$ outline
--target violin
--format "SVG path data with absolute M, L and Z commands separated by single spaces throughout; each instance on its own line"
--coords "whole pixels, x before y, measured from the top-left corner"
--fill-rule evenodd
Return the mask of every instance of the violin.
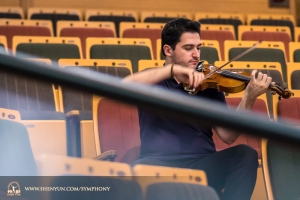
M 204 64 L 204 61 L 200 61 L 196 67 L 196 71 L 203 72 L 206 78 L 199 87 L 190 90 L 186 83 L 184 89 L 190 93 L 188 94 L 196 94 L 200 90 L 204 90 L 208 88 L 214 88 L 226 93 L 237 93 L 242 91 L 246 89 L 247 85 L 251 79 L 251 74 L 243 70 L 233 71 L 222 70 L 210 64 Z M 282 98 L 288 99 L 294 94 L 290 90 L 281 88 L 278 83 L 274 84 L 271 83 L 269 86 L 272 95 L 279 94 L 279 100 Z

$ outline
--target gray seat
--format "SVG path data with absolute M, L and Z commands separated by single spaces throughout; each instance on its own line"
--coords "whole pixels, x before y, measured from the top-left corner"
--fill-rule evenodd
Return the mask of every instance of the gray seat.
M 37 167 L 34 158 L 29 139 L 28 133 L 26 128 L 23 124 L 16 122 L 4 119 L 0 119 L 0 157 L 1 161 L 0 170 L 0 176 L 33 176 L 37 174 Z
M 62 93 L 64 112 L 66 113 L 73 110 L 79 110 L 80 112 L 80 120 L 92 120 L 92 94 L 72 88 L 64 86 L 62 88 Z M 76 70 L 76 68 L 84 69 L 88 70 L 86 72 L 91 74 L 96 73 L 104 73 L 106 74 L 123 78 L 131 74 L 128 68 L 101 66 L 68 66 L 63 69 L 65 69 L 71 71 Z
M 299 147 L 277 141 L 268 140 L 267 143 L 264 143 L 263 147 L 266 151 L 267 158 L 263 162 L 265 178 L 267 174 L 269 178 L 265 179 L 267 188 L 268 197 L 273 196 L 274 200 L 295 200 L 300 198 L 299 182 L 300 176 L 300 149 Z M 265 166 L 264 165 L 264 163 L 268 164 Z M 264 155 L 261 157 L 264 159 Z
M 150 48 L 148 46 L 134 45 L 115 45 L 111 44 L 107 45 L 106 44 L 100 45 L 94 44 L 90 49 L 90 58 L 93 59 L 126 59 L 131 61 L 133 73 L 138 72 L 138 61 L 141 60 L 150 60 L 152 59 L 151 52 Z
M 57 44 L 37 43 L 22 43 L 17 46 L 16 51 L 16 56 L 20 56 L 28 58 L 47 58 L 57 62 L 59 59 L 64 58 L 81 58 L 80 54 L 80 50 L 78 46 L 74 44 Z M 28 55 L 24 55 L 24 53 L 26 54 Z

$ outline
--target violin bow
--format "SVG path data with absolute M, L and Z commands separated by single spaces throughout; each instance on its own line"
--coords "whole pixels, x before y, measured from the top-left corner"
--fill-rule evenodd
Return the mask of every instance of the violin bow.
M 212 75 L 217 71 L 221 69 L 228 64 L 238 59 L 251 51 L 257 47 L 262 41 L 260 40 L 251 47 L 246 50 L 233 58 L 232 59 L 221 66 L 213 70 L 205 76 L 204 80 L 211 76 Z

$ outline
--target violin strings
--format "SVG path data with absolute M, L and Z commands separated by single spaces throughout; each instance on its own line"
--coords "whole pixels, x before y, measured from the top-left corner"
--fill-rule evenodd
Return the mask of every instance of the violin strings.
M 238 74 L 228 71 L 225 70 L 221 72 L 221 75 L 234 78 L 239 80 L 246 81 L 250 81 L 251 79 L 249 77 Z
M 235 78 L 242 81 L 248 81 L 248 83 L 251 79 L 252 78 L 242 75 L 238 74 L 225 70 L 224 69 L 221 73 L 221 75 L 229 77 Z M 284 92 L 284 89 L 283 89 L 277 85 L 275 83 L 275 85 L 271 83 L 270 83 L 269 87 L 275 89 L 276 91 L 276 88 L 278 92 Z

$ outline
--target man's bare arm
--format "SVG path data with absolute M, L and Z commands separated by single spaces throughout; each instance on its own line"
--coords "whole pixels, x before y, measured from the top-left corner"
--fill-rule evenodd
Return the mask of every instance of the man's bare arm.
M 266 74 L 258 73 L 258 77 L 256 78 L 255 79 L 256 70 L 253 70 L 251 74 L 251 80 L 246 89 L 244 95 L 241 100 L 238 107 L 237 106 L 237 111 L 242 110 L 250 110 L 255 102 L 256 98 L 267 91 L 272 79 L 272 78 L 267 76 Z M 240 134 L 239 132 L 227 129 L 220 127 L 215 127 L 215 129 L 218 135 L 222 141 L 228 144 L 231 144 L 236 141 L 236 140 Z
M 153 68 L 136 73 L 135 73 L 124 78 L 122 82 L 138 82 L 148 84 L 155 84 L 164 80 L 172 77 L 173 76 L 176 80 L 177 82 L 182 83 L 187 83 L 191 86 L 195 88 L 200 85 L 204 78 L 204 74 L 202 72 L 198 72 L 191 68 L 190 68 L 175 64 L 169 64 L 163 67 Z

